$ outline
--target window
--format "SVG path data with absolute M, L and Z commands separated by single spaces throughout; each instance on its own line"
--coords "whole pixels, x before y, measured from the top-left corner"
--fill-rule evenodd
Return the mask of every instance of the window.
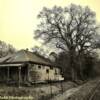
M 49 73 L 49 69 L 46 69 L 46 73 Z
M 51 67 L 49 68 L 53 70 L 53 67 Z
M 41 69 L 41 67 L 42 66 L 38 65 L 38 68 Z
M 55 68 L 55 75 L 57 75 L 57 70 Z

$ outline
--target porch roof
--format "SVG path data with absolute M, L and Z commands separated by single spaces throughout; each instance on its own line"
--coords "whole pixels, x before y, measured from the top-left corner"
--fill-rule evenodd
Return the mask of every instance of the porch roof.
M 3 67 L 18 67 L 24 65 L 22 64 L 0 64 L 0 68 Z
M 20 63 L 30 62 L 38 64 L 46 65 L 50 66 L 54 66 L 53 65 L 50 60 L 47 59 L 43 57 L 38 54 L 25 50 L 21 50 L 9 56 L 2 58 L 0 58 L 0 64 L 8 64 L 8 63 L 11 64 L 15 63 L 19 63 L 22 62 Z M 3 66 L 4 65 L 2 65 L 2 66 Z M 8 65 L 6 65 L 6 66 L 7 66 Z

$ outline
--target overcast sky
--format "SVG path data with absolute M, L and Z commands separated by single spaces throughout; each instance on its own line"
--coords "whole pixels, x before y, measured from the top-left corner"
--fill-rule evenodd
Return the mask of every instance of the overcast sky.
M 55 5 L 61 6 L 64 7 L 70 5 L 72 3 L 84 6 L 88 5 L 92 10 L 96 12 L 97 16 L 97 20 L 100 21 L 100 0 L 0 0 L 0 40 L 4 41 L 11 44 L 18 49 L 22 49 L 34 47 L 32 46 L 36 45 L 41 46 L 39 41 L 37 41 L 33 39 L 34 31 L 36 28 L 38 22 L 37 15 L 42 9 L 44 6 L 49 8 L 54 6 Z

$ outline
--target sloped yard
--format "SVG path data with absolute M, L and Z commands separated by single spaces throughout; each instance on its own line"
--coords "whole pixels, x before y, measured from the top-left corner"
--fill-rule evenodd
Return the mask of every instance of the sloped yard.
M 86 83 L 82 85 L 75 88 L 72 88 L 66 91 L 62 94 L 60 94 L 54 97 L 52 100 L 100 100 L 100 78 L 99 78 L 89 81 Z

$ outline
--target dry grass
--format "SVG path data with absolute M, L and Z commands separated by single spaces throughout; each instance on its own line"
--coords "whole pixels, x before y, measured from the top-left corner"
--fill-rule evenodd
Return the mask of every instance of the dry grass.
M 56 95 L 61 93 L 61 88 L 62 90 L 61 85 L 61 83 L 52 83 L 54 84 L 49 85 L 51 84 L 37 85 L 39 86 L 25 87 L 19 87 L 21 88 L 9 86 L 4 85 L 0 85 L 0 95 L 1 97 L 6 96 L 12 96 L 17 97 L 15 96 L 22 97 L 20 96 L 26 97 L 30 96 L 34 98 L 33 100 L 49 100 L 50 98 L 55 96 Z M 71 82 L 64 82 L 62 83 L 63 89 L 64 91 L 68 89 L 72 88 L 76 86 L 77 85 Z
M 99 78 L 89 81 L 86 83 L 80 86 L 73 88 L 70 89 L 66 91 L 62 94 L 56 96 L 51 100 L 91 100 L 88 98 L 90 98 L 94 91 L 94 90 L 98 83 L 100 83 L 100 78 Z M 100 100 L 100 86 L 96 89 L 96 93 L 93 99 L 92 97 L 92 100 Z

